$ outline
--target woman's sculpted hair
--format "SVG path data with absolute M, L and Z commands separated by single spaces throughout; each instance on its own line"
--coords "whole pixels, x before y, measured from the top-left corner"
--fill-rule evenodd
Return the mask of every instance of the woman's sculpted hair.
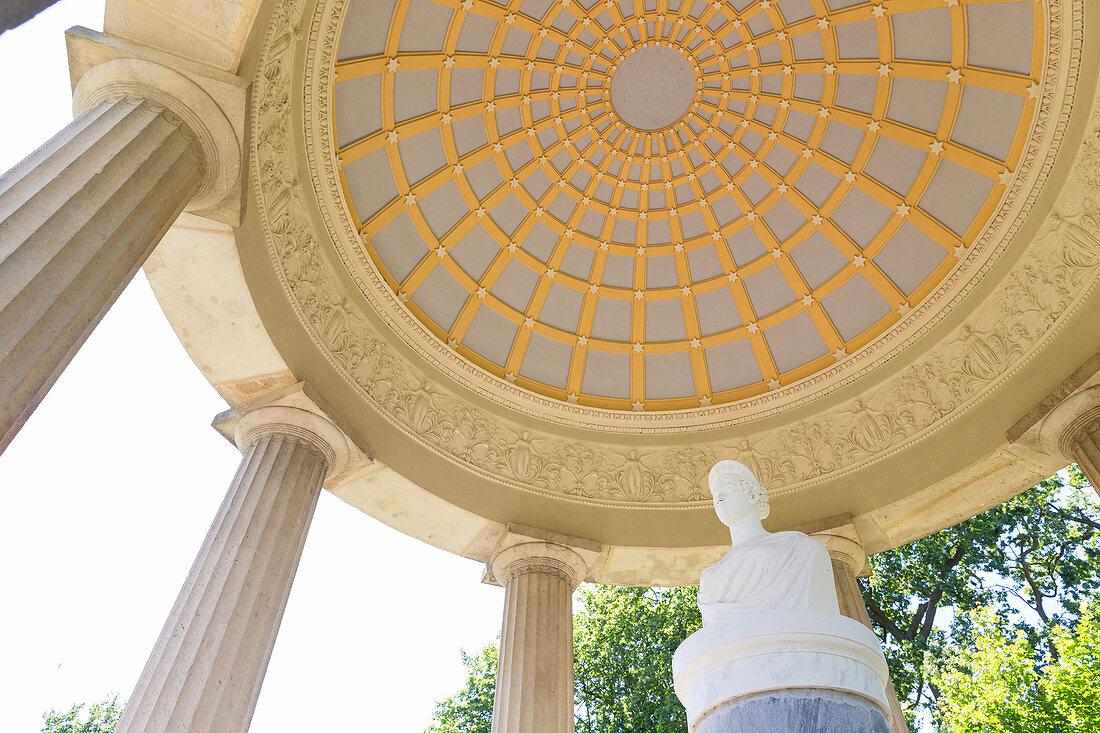
M 748 467 L 736 460 L 722 460 L 714 465 L 709 473 L 708 482 L 712 495 L 719 485 L 730 485 L 742 492 L 749 502 L 755 506 L 761 519 L 766 518 L 770 512 L 770 507 L 765 487 L 759 481 Z

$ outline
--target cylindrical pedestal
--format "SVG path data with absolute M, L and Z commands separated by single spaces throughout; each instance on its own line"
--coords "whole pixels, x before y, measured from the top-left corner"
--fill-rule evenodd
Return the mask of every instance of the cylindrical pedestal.
M 849 618 L 825 612 L 784 610 L 745 614 L 744 618 L 704 627 L 684 641 L 672 658 L 675 689 L 686 710 L 691 733 L 728 733 L 766 730 L 770 733 L 887 733 L 888 702 L 883 691 L 889 675 L 877 638 L 866 626 Z
M 201 185 L 201 150 L 176 115 L 136 98 L 102 103 L 78 116 L 70 125 L 0 179 L 0 453 L 4 449 L 159 240 Z
M 243 417 L 237 431 L 239 444 L 246 454 L 125 710 L 115 732 L 243 733 L 249 726 L 323 481 L 335 460 L 334 444 L 344 439 L 331 423 L 307 411 L 281 407 L 260 409 Z
M 856 696 L 822 690 L 785 690 L 749 696 L 721 705 L 702 717 L 693 729 L 695 733 L 796 733 L 890 733 L 881 709 L 866 700 Z
M 506 595 L 492 727 L 493 733 L 571 733 L 574 729 L 573 690 L 573 660 L 571 594 L 585 574 L 585 563 L 577 553 L 567 547 L 547 542 L 526 542 L 502 550 L 492 562 L 493 574 L 505 587 Z

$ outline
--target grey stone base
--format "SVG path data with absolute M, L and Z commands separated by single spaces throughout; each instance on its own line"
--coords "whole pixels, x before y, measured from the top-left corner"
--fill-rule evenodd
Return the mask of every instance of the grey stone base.
M 822 690 L 790 690 L 762 694 L 738 699 L 721 706 L 702 717 L 695 729 L 695 733 L 889 733 L 889 728 L 883 712 L 876 706 L 860 697 Z

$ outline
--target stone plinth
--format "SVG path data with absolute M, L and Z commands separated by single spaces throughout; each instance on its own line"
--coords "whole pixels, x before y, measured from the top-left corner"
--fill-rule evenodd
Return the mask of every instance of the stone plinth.
M 691 733 L 721 733 L 767 730 L 771 733 L 795 733 L 829 731 L 852 733 L 886 733 L 889 704 L 883 688 L 888 680 L 888 669 L 876 636 L 859 621 L 826 612 L 781 610 L 747 614 L 743 619 L 707 626 L 686 639 L 673 656 L 674 689 L 686 709 Z

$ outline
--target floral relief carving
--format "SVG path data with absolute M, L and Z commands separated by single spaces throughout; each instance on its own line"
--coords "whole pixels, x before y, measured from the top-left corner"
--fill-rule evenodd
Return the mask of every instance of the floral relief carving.
M 308 110 L 327 119 L 332 65 L 342 1 L 319 2 L 304 40 L 300 26 L 307 2 L 287 0 L 275 8 L 253 90 L 252 179 L 268 250 L 277 275 L 304 328 L 328 361 L 371 407 L 411 438 L 470 472 L 515 488 L 607 504 L 655 506 L 702 504 L 709 500 L 706 473 L 719 458 L 734 457 L 748 465 L 775 496 L 871 462 L 932 431 L 993 390 L 1048 340 L 1096 284 L 1100 267 L 1097 195 L 1100 179 L 1100 112 L 1093 115 L 1060 212 L 1053 216 L 999 287 L 951 336 L 889 380 L 856 399 L 784 427 L 750 433 L 736 439 L 707 442 L 696 436 L 690 446 L 673 434 L 664 446 L 643 448 L 581 440 L 519 426 L 460 397 L 396 351 L 334 277 L 329 234 L 314 225 L 316 201 L 300 180 L 295 161 L 303 143 L 293 108 L 305 54 L 320 70 L 316 81 L 306 73 L 302 98 Z M 1081 3 L 1070 4 L 1072 38 L 1061 39 L 1063 6 L 1052 2 L 1050 31 L 1054 37 L 1049 64 L 1058 64 L 1063 50 L 1080 55 Z M 1035 165 L 1052 166 L 1053 154 L 1042 160 L 1022 161 L 1018 178 Z M 317 175 L 336 177 L 333 161 L 322 155 Z M 1039 114 L 1037 132 L 1067 122 Z M 897 336 L 902 345 L 916 339 L 917 333 Z M 1076 85 L 1076 59 L 1068 83 Z M 861 353 L 848 360 L 859 364 Z

